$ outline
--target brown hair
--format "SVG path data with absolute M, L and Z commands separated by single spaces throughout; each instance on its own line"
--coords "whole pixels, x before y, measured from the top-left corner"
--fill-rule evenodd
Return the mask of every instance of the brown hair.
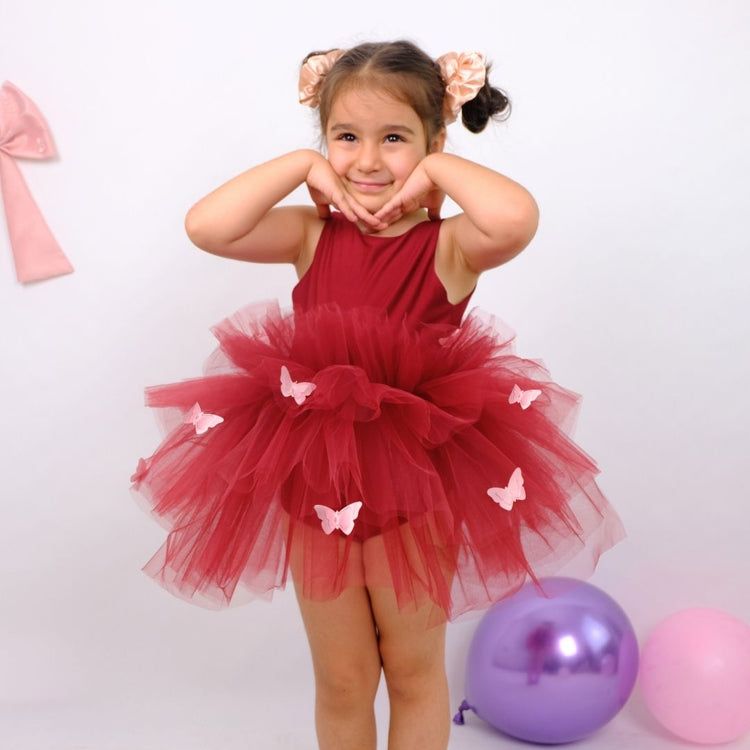
M 377 87 L 396 99 L 412 107 L 423 123 L 428 143 L 445 128 L 443 105 L 445 87 L 438 64 L 418 47 L 409 41 L 401 40 L 392 42 L 364 43 L 347 50 L 336 62 L 321 83 L 318 108 L 322 132 L 325 133 L 333 99 L 344 91 L 364 84 Z M 502 91 L 492 87 L 487 80 L 483 88 L 474 99 L 462 106 L 462 122 L 469 130 L 476 133 L 483 130 L 491 117 L 506 118 L 510 111 L 510 102 Z M 312 52 L 303 62 L 322 52 Z

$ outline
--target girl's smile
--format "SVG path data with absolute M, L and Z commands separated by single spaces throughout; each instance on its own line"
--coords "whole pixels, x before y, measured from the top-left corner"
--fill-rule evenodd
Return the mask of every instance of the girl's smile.
M 375 193 L 387 188 L 390 183 L 388 182 L 368 182 L 355 180 L 353 181 L 350 180 L 351 184 L 357 189 L 362 192 L 366 192 Z

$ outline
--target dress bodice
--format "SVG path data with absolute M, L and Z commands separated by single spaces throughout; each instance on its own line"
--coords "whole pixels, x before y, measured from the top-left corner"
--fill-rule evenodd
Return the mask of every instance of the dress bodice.
M 469 301 L 471 294 L 455 305 L 449 302 L 446 291 L 435 271 L 435 253 L 441 221 L 425 221 L 414 226 L 402 235 L 390 237 L 368 235 L 339 213 L 333 213 L 322 231 L 311 266 L 295 287 L 292 296 L 295 310 L 306 310 L 316 305 L 334 303 L 345 309 L 360 307 L 372 307 L 385 310 L 392 319 L 405 318 L 423 323 L 438 323 L 458 326 Z

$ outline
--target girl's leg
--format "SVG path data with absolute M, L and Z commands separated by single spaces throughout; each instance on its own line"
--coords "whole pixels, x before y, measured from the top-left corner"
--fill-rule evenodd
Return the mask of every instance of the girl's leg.
M 427 605 L 416 611 L 399 612 L 393 590 L 379 588 L 369 591 L 380 634 L 380 650 L 390 703 L 389 750 L 443 750 L 447 747 L 450 730 L 450 711 L 447 679 L 445 671 L 445 624 L 430 627 L 428 623 L 433 613 L 433 605 Z
M 445 663 L 445 636 L 446 628 L 444 614 L 429 599 L 425 593 L 423 605 L 415 605 L 413 609 L 399 610 L 395 594 L 392 588 L 384 585 L 384 570 L 387 566 L 382 540 L 376 537 L 365 542 L 363 552 L 369 594 L 379 633 L 379 648 L 390 701 L 389 750 L 443 750 L 447 748 L 450 731 L 450 707 Z
M 292 561 L 296 593 L 311 649 L 315 679 L 316 693 L 315 713 L 318 742 L 321 750 L 376 750 L 376 735 L 374 701 L 380 679 L 381 665 L 376 629 L 368 593 L 364 585 L 350 585 L 335 599 L 328 601 L 314 601 L 303 594 L 298 560 Z M 351 551 L 358 559 L 350 559 L 350 565 L 361 566 L 361 545 L 356 545 Z

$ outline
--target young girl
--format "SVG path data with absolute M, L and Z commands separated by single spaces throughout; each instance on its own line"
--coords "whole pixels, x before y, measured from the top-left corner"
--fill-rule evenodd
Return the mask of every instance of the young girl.
M 145 569 L 173 592 L 209 607 L 237 602 L 248 594 L 269 595 L 292 577 L 311 648 L 316 682 L 316 723 L 320 748 L 375 748 L 374 696 L 383 670 L 391 706 L 389 748 L 446 748 L 450 715 L 444 664 L 445 621 L 467 610 L 484 608 L 518 588 L 528 578 L 551 573 L 587 544 L 594 559 L 621 535 L 620 523 L 594 482 L 597 467 L 566 437 L 579 399 L 550 381 L 540 364 L 513 356 L 509 336 L 473 314 L 461 322 L 480 273 L 512 259 L 532 240 L 537 224 L 537 206 L 525 188 L 492 170 L 443 152 L 447 125 L 460 115 L 470 131 L 480 132 L 492 116 L 507 114 L 507 98 L 487 82 L 485 65 L 479 54 L 448 54 L 435 61 L 407 41 L 311 54 L 301 66 L 300 100 L 318 111 L 326 150 L 296 150 L 246 171 L 196 203 L 185 221 L 191 241 L 206 251 L 243 261 L 293 263 L 300 279 L 293 291 L 293 312 L 283 313 L 274 305 L 246 308 L 214 328 L 220 344 L 201 378 L 147 390 L 150 406 L 171 408 L 174 428 L 152 457 L 140 463 L 133 482 L 171 529 L 166 543 Z M 314 206 L 275 206 L 302 183 L 308 187 Z M 438 216 L 446 194 L 463 212 L 442 221 Z

